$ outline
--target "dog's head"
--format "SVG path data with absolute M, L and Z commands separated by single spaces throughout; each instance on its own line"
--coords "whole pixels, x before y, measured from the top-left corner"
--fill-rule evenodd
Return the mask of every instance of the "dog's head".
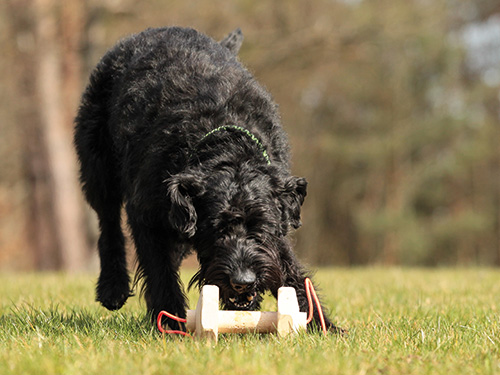
M 289 176 L 282 176 L 277 168 L 270 166 L 256 168 L 244 163 L 239 165 L 226 165 L 209 174 L 197 173 L 184 173 L 172 177 L 168 183 L 168 194 L 170 203 L 169 218 L 170 223 L 181 235 L 190 238 L 198 254 L 200 269 L 190 283 L 199 285 L 212 284 L 219 286 L 222 303 L 225 308 L 235 310 L 251 310 L 259 308 L 263 292 L 270 291 L 275 294 L 284 281 L 281 255 L 288 243 L 286 237 L 290 229 L 300 227 L 300 210 L 305 197 L 307 184 L 305 179 Z

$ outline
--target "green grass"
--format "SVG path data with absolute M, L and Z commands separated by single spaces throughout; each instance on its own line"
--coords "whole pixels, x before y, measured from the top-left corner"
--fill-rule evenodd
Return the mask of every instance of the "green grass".
M 281 339 L 273 335 L 222 335 L 216 347 L 188 339 L 173 337 L 161 338 L 144 318 L 144 303 L 134 296 L 120 312 L 109 312 L 95 304 L 93 292 L 95 276 L 73 276 L 58 274 L 16 274 L 0 276 L 0 374 L 267 374 L 449 374 L 466 373 L 489 374 L 500 373 L 500 272 L 492 269 L 453 269 L 435 270 L 367 268 L 363 269 L 325 269 L 318 271 L 316 279 L 322 287 L 323 302 L 331 311 L 333 320 L 350 331 L 347 337 L 332 336 L 325 338 L 318 334 L 307 334 Z M 265 302 L 265 310 L 274 309 L 274 301 L 269 297 Z M 196 304 L 197 295 L 193 291 L 190 295 L 192 308 Z

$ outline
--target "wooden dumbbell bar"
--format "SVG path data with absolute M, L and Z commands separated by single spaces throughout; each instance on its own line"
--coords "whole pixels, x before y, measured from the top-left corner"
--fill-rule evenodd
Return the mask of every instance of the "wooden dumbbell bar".
M 218 333 L 271 333 L 276 332 L 280 336 L 285 336 L 306 328 L 306 323 L 307 317 L 305 312 L 300 312 L 296 295 L 295 289 L 290 287 L 283 287 L 278 290 L 277 307 L 277 312 L 239 311 L 229 311 L 219 310 L 219 290 L 217 286 L 213 285 L 206 285 L 202 287 L 196 310 L 189 310 L 187 313 L 187 320 L 186 327 L 189 332 L 193 332 L 195 337 L 200 338 L 205 338 L 217 342 Z

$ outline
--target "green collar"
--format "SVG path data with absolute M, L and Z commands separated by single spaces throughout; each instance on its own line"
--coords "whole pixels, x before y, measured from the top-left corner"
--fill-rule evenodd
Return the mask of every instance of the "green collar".
M 249 138 L 257 145 L 261 152 L 268 165 L 272 164 L 271 163 L 269 156 L 264 146 L 260 140 L 251 132 L 247 129 L 239 126 L 233 125 L 225 125 L 214 129 L 207 133 L 202 137 L 198 143 L 199 144 L 214 133 L 219 132 L 225 130 L 235 130 L 240 132 L 244 134 Z

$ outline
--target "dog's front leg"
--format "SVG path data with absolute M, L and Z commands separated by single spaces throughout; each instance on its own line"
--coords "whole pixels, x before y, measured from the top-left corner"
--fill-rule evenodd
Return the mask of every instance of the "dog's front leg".
M 292 287 L 296 290 L 300 311 L 307 312 L 309 316 L 309 304 L 306 291 L 305 283 L 305 279 L 309 277 L 308 273 L 295 257 L 291 250 L 282 252 L 282 265 L 284 272 L 284 286 L 288 286 Z M 343 333 L 347 332 L 343 329 L 334 325 L 327 316 L 328 312 L 324 307 L 321 307 L 327 331 L 335 333 Z M 309 330 L 319 327 L 321 327 L 319 310 L 314 302 L 313 305 L 313 320 L 314 324 L 308 326 Z
M 163 227 L 150 227 L 133 218 L 129 212 L 129 220 L 138 258 L 138 277 L 143 279 L 143 292 L 147 305 L 148 312 L 154 324 L 160 311 L 164 310 L 181 318 L 185 318 L 187 305 L 186 299 L 179 276 L 179 269 L 183 252 L 183 245 L 175 240 L 175 236 Z M 168 325 L 171 329 L 185 329 L 184 325 L 169 319 L 164 318 L 163 323 Z

